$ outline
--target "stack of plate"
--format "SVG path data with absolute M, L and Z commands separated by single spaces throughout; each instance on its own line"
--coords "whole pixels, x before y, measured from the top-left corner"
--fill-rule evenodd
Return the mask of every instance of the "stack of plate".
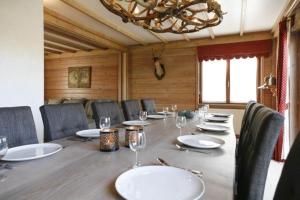
M 146 121 L 133 120 L 131 121 L 124 121 L 123 124 L 129 126 L 145 126 L 150 124 L 150 123 Z
M 205 124 L 196 125 L 196 127 L 202 130 L 207 131 L 220 132 L 224 132 L 229 130 L 229 127 L 221 125 L 213 124 L 209 124 L 205 123 Z
M 225 141 L 219 138 L 213 137 L 206 135 L 202 135 L 202 134 L 200 135 L 189 135 L 179 136 L 177 139 L 179 142 L 187 146 L 195 148 L 208 149 L 212 149 L 221 147 L 224 143 L 225 145 Z
M 207 117 L 205 120 L 209 122 L 227 122 L 228 121 L 228 117 L 223 117 L 209 116 L 211 117 Z
M 161 114 L 157 115 L 148 115 L 147 118 L 152 119 L 164 119 L 165 118 L 164 115 L 159 115 Z

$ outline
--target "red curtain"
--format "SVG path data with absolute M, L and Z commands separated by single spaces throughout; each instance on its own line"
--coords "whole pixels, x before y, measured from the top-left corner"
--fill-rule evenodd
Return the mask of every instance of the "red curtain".
M 284 20 L 280 22 L 279 27 L 279 43 L 277 73 L 277 94 L 278 99 L 277 104 L 278 112 L 282 113 L 283 115 L 287 108 L 286 103 L 286 97 L 287 71 L 288 59 L 287 28 L 287 24 L 286 20 Z M 278 161 L 282 161 L 283 139 L 284 131 L 284 127 L 282 127 L 280 133 L 275 149 L 273 158 Z
M 243 42 L 233 43 L 221 44 L 211 45 L 199 46 L 198 49 L 198 55 L 199 61 L 207 60 L 222 59 L 226 59 L 239 58 L 267 56 L 272 52 L 272 40 L 258 40 L 260 41 L 255 41 Z

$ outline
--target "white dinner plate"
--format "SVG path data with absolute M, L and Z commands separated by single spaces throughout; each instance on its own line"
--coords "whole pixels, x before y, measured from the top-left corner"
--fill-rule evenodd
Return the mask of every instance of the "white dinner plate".
M 76 135 L 81 137 L 92 138 L 96 138 L 100 137 L 100 129 L 87 129 L 89 130 L 84 130 L 76 132 Z
M 228 131 L 230 129 L 226 126 L 213 124 L 205 124 L 207 123 L 204 124 L 196 125 L 197 128 L 207 131 L 211 131 L 220 132 Z
M 133 120 L 131 121 L 127 121 L 121 122 L 125 125 L 132 126 L 145 126 L 150 124 L 150 123 L 146 121 Z
M 164 119 L 164 116 L 162 115 L 148 115 L 147 118 L 152 119 Z
M 115 183 L 116 190 L 124 199 L 133 200 L 195 200 L 200 198 L 204 194 L 205 188 L 204 184 L 201 178 L 192 173 L 185 170 L 173 167 L 163 166 L 147 166 L 143 167 L 138 167 L 125 172 L 118 177 Z
M 181 143 L 188 146 L 196 148 L 210 149 L 214 148 L 218 148 L 224 144 L 225 144 L 225 141 L 221 139 L 214 137 L 213 137 L 206 135 L 183 135 L 185 136 L 181 136 L 177 137 L 177 140 Z
M 4 161 L 24 161 L 37 159 L 49 156 L 58 152 L 63 148 L 60 144 L 50 143 L 43 143 L 41 144 L 33 144 L 20 146 L 8 149 L 6 155 L 1 159 Z
M 228 121 L 228 118 L 226 117 L 218 117 L 210 116 L 212 117 L 208 117 L 204 120 L 208 121 L 213 122 L 224 122 Z
M 217 117 L 230 117 L 231 115 L 232 114 L 224 113 L 210 113 L 212 116 Z
M 157 114 L 164 115 L 165 113 L 166 112 L 161 111 L 156 113 L 159 113 Z M 174 114 L 171 112 L 168 112 L 165 114 L 170 115 Z

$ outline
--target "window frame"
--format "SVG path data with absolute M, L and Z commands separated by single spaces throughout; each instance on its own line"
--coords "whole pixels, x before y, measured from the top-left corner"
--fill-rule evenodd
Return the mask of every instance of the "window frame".
M 239 109 L 244 109 L 247 103 L 234 103 L 230 102 L 230 60 L 232 59 L 223 59 L 226 60 L 226 102 L 222 103 L 218 102 L 203 102 L 202 98 L 203 90 L 203 83 L 202 74 L 203 76 L 202 65 L 203 60 L 199 62 L 199 80 L 200 78 L 199 85 L 199 104 L 201 105 L 205 104 L 209 104 L 211 108 L 220 108 Z M 257 102 L 260 102 L 260 92 L 262 92 L 258 89 L 259 83 L 260 85 L 261 73 L 261 65 L 262 67 L 261 61 L 262 61 L 261 57 L 256 57 L 257 61 L 257 71 L 256 80 L 257 78 L 256 84 L 256 88 L 257 92 L 256 99 Z

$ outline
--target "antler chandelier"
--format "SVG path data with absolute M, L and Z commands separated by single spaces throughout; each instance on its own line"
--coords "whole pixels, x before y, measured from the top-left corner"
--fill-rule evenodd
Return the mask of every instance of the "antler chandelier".
M 146 29 L 159 33 L 164 33 L 169 32 L 177 34 L 190 33 L 195 32 L 208 27 L 216 26 L 221 23 L 224 13 L 222 12 L 220 4 L 214 0 L 100 0 L 101 3 L 111 12 L 121 17 L 124 23 L 131 22 Z

